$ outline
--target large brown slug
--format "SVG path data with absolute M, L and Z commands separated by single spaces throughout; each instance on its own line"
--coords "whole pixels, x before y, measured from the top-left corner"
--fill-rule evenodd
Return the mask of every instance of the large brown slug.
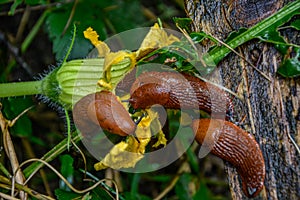
M 215 155 L 231 163 L 235 167 L 236 167 L 242 181 L 242 188 L 247 197 L 254 197 L 258 195 L 262 189 L 264 184 L 265 172 L 265 165 L 263 156 L 258 144 L 252 135 L 243 130 L 237 126 L 230 122 L 216 119 L 199 119 L 193 121 L 192 126 L 193 130 L 195 134 L 195 138 L 197 142 L 203 145 L 211 151 Z
M 99 125 L 102 129 L 118 135 L 123 136 L 134 133 L 136 125 L 125 108 L 117 98 L 114 94 L 108 91 L 101 91 L 86 96 L 79 100 L 74 106 L 73 111 L 73 115 L 75 123 L 77 127 L 80 131 L 84 133 L 88 133 L 93 130 L 95 125 Z
M 131 95 L 129 101 L 134 109 L 140 108 L 145 109 L 155 104 L 159 104 L 166 108 L 177 109 L 198 109 L 203 110 L 209 113 L 214 113 L 217 115 L 225 115 L 226 111 L 232 108 L 230 99 L 227 93 L 218 87 L 203 81 L 191 75 L 172 72 L 147 72 L 140 75 L 133 84 L 130 91 Z

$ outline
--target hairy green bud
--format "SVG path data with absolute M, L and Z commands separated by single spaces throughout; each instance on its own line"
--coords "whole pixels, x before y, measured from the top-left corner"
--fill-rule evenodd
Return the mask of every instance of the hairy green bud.
M 91 59 L 84 59 L 72 60 L 63 64 L 62 66 L 54 70 L 43 79 L 42 84 L 42 94 L 46 95 L 52 101 L 61 105 L 66 109 L 70 110 L 77 101 L 83 97 L 91 93 L 105 89 L 104 87 L 99 86 L 98 81 L 102 78 L 103 72 L 104 58 L 93 58 Z M 120 62 L 111 66 L 111 79 L 109 85 L 111 85 L 112 89 L 116 86 L 131 69 L 131 61 L 129 58 L 125 58 Z

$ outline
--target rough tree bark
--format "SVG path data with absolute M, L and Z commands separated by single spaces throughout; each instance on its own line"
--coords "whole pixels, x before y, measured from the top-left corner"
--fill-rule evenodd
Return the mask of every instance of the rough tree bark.
M 291 138 L 299 145 L 300 141 L 300 78 L 284 78 L 277 74 L 276 71 L 281 62 L 282 56 L 274 49 L 273 45 L 260 42 L 256 40 L 253 40 L 236 49 L 240 53 L 266 75 L 271 79 L 269 81 L 243 59 L 233 53 L 229 54 L 219 65 L 217 70 L 221 73 L 224 85 L 233 91 L 244 97 L 243 101 L 235 99 L 235 109 L 236 115 L 234 121 L 239 122 L 239 126 L 250 132 L 254 135 L 262 150 L 265 161 L 266 169 L 265 186 L 262 192 L 256 199 L 300 199 L 300 156 L 292 143 Z M 223 40 L 227 37 L 229 33 L 242 27 L 249 27 L 272 14 L 289 2 L 282 0 L 260 0 L 256 1 L 248 0 L 232 0 L 228 1 L 218 0 L 185 0 L 185 6 L 188 16 L 193 20 L 191 28 L 195 31 L 203 31 Z M 236 170 L 228 164 L 226 164 L 226 170 L 228 174 L 229 183 L 233 199 L 247 199 L 241 189 L 241 184 L 238 178 Z M 300 41 L 299 32 L 293 29 L 287 29 L 281 32 L 288 41 L 299 45 Z M 205 52 L 210 45 L 209 42 L 203 42 Z

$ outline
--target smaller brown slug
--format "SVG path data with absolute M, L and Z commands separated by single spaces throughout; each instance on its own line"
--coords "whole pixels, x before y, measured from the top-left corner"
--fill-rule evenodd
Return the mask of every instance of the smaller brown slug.
M 140 108 L 145 109 L 155 104 L 159 104 L 165 108 L 174 109 L 198 109 L 206 111 L 208 113 L 213 113 L 220 115 L 225 114 L 228 110 L 232 108 L 230 99 L 227 93 L 218 87 L 200 80 L 200 79 L 188 74 L 183 74 L 176 72 L 156 72 L 147 72 L 143 73 L 136 79 L 131 88 L 130 94 L 131 94 L 129 101 L 133 108 Z
M 193 121 L 192 126 L 195 136 L 196 141 L 201 144 L 210 149 L 210 152 L 226 161 L 230 163 L 235 167 L 236 167 L 242 181 L 242 189 L 246 196 L 251 198 L 257 196 L 263 188 L 265 175 L 265 165 L 263 156 L 258 144 L 252 135 L 243 130 L 234 124 L 230 122 L 216 119 L 198 119 Z
M 103 91 L 90 94 L 86 96 L 81 99 L 74 105 L 73 112 L 73 117 L 76 125 L 79 130 L 84 133 L 88 133 L 94 130 L 96 125 L 101 127 L 102 129 L 121 136 L 126 136 L 133 133 L 136 129 L 136 125 L 125 108 L 113 93 L 103 90 Z

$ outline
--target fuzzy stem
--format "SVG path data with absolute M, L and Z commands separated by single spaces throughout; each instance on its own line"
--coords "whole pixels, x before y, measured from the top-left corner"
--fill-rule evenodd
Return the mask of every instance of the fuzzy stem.
M 6 97 L 19 96 L 29 95 L 40 94 L 42 93 L 41 87 L 42 85 L 42 81 L 32 81 L 28 82 L 20 82 L 8 83 L 4 83 L 0 84 L 0 98 Z

